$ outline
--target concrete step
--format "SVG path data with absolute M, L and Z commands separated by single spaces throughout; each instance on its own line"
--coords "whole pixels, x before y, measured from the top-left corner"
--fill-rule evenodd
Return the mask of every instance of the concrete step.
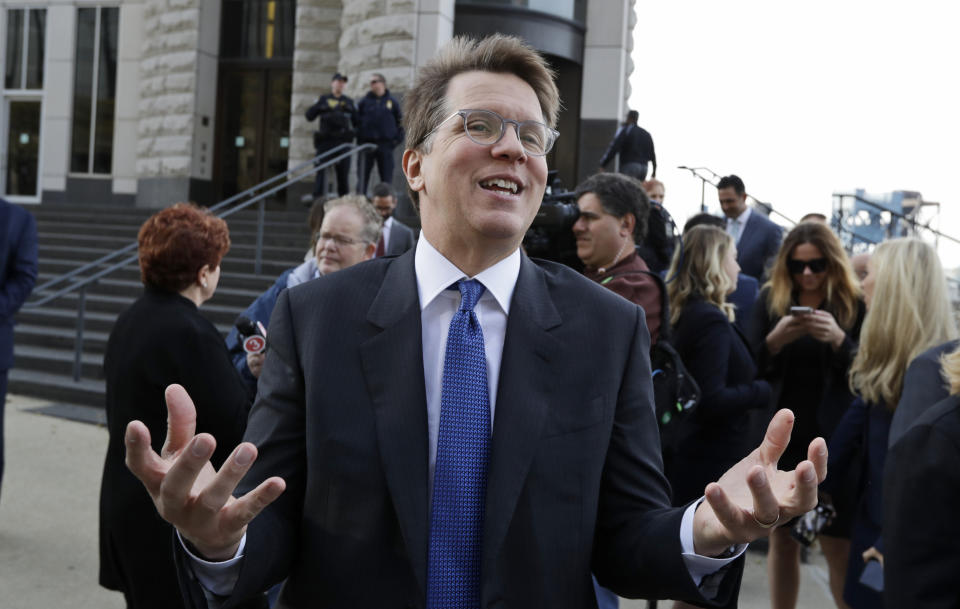
M 15 368 L 19 369 L 39 371 L 66 376 L 71 376 L 73 372 L 75 354 L 72 349 L 61 349 L 29 345 L 16 344 L 14 349 L 15 361 Z M 94 379 L 103 379 L 103 354 L 81 353 L 81 378 Z
M 72 328 L 54 327 L 31 323 L 20 323 L 15 326 L 14 344 L 59 349 L 67 349 L 72 353 L 75 347 L 76 331 Z M 83 352 L 101 356 L 105 351 L 109 333 L 101 330 L 85 330 L 83 334 Z M 220 334 L 225 338 L 233 324 L 214 324 Z
M 41 325 L 52 328 L 75 329 L 78 314 L 76 308 L 59 308 L 48 306 L 38 308 L 21 310 L 16 318 L 22 323 L 27 324 Z M 230 306 L 220 306 L 215 304 L 205 303 L 200 310 L 202 315 L 218 326 L 229 328 L 233 325 L 239 313 L 254 300 L 249 299 L 244 307 Z M 119 312 L 107 312 L 91 310 L 86 310 L 84 316 L 84 331 L 104 332 L 109 333 L 116 321 Z
M 85 379 L 81 378 L 79 382 L 74 381 L 72 376 L 16 368 L 10 369 L 8 390 L 10 393 L 26 395 L 41 399 L 104 408 L 105 384 L 103 380 Z

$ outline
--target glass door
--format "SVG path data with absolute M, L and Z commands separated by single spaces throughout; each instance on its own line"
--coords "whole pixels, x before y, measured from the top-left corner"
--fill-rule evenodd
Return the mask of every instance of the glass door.
M 6 197 L 13 199 L 35 199 L 39 197 L 39 151 L 41 108 L 41 100 L 24 100 L 7 98 L 4 110 L 7 128 L 2 157 L 3 192 Z
M 221 77 L 218 98 L 218 159 L 216 172 L 221 198 L 226 198 L 287 170 L 288 161 L 292 74 L 290 70 L 233 67 L 221 66 Z

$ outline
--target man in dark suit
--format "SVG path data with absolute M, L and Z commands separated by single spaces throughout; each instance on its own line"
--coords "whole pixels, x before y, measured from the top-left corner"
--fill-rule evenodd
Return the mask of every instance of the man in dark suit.
M 615 156 L 619 155 L 619 172 L 637 179 L 642 182 L 646 179 L 648 167 L 652 165 L 652 172 L 651 177 L 655 178 L 657 166 L 653 140 L 651 134 L 637 124 L 639 113 L 635 110 L 630 110 L 627 115 L 625 122 L 618 130 L 599 163 L 601 171 Z
M 383 220 L 382 230 L 374 254 L 376 258 L 386 255 L 399 255 L 412 248 L 415 243 L 414 231 L 394 218 L 393 214 L 397 204 L 396 196 L 391 186 L 382 181 L 373 188 L 372 197 L 373 204 Z
M 193 435 L 190 399 L 176 386 L 167 391 L 170 432 L 161 456 L 149 449 L 149 434 L 138 421 L 128 426 L 128 461 L 153 496 L 162 516 L 176 525 L 195 557 L 182 557 L 186 581 L 199 580 L 205 591 L 189 585 L 193 600 L 226 596 L 226 608 L 286 577 L 278 607 L 313 607 L 320 598 L 328 607 L 591 607 L 595 602 L 590 570 L 602 584 L 625 596 L 676 597 L 722 605 L 735 604 L 745 543 L 768 532 L 767 528 L 814 507 L 817 482 L 825 476 L 826 445 L 818 438 L 796 472 L 777 472 L 775 463 L 789 436 L 793 416 L 784 411 L 774 419 L 764 444 L 705 491 L 706 499 L 670 509 L 651 397 L 649 338 L 641 309 L 562 266 L 526 258 L 518 246 L 538 210 L 548 177 L 545 157 L 557 135 L 558 91 L 542 58 L 518 39 L 496 35 L 482 40 L 454 39 L 424 68 L 408 96 L 408 140 L 402 163 L 411 195 L 420 208 L 424 231 L 415 251 L 362 264 L 281 293 L 270 326 L 271 344 L 246 439 L 217 473 L 207 460 L 216 442 L 206 434 Z
M 884 602 L 887 607 L 909 607 L 913 609 L 948 609 L 960 606 L 960 588 L 957 584 L 957 575 L 960 571 L 960 551 L 957 544 L 956 512 L 960 501 L 960 351 L 954 351 L 944 362 L 952 395 L 932 406 L 928 406 L 892 446 L 887 457 L 883 486 L 883 542 Z
M 5 400 L 9 370 L 13 364 L 14 316 L 29 296 L 36 281 L 38 270 L 38 249 L 36 224 L 32 215 L 21 207 L 13 205 L 0 198 L 0 484 L 2 484 L 4 461 L 3 425 Z
M 780 246 L 782 235 L 782 229 L 766 217 L 747 206 L 744 182 L 736 175 L 722 177 L 717 186 L 719 202 L 726 218 L 726 229 L 736 241 L 738 254 L 737 259 L 743 273 L 752 276 L 762 283 L 768 266 L 776 255 Z

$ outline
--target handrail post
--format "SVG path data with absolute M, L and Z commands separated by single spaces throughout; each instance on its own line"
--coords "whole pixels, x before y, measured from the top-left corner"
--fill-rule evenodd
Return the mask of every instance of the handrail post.
M 78 310 L 76 328 L 73 374 L 74 382 L 79 382 L 81 377 L 83 341 L 83 334 L 85 310 L 86 285 L 82 285 L 79 291 Z
M 255 274 L 260 275 L 261 273 L 262 261 L 262 253 L 264 233 L 265 213 L 265 200 L 261 199 L 258 204 L 258 220 L 256 242 L 255 262 L 254 269 Z

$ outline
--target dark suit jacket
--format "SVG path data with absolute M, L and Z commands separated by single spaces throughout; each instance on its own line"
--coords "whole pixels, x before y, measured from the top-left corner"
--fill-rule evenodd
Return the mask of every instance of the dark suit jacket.
M 735 291 L 727 297 L 727 301 L 735 305 L 736 309 L 736 319 L 735 324 L 744 334 L 749 334 L 749 328 L 752 318 L 753 307 L 759 295 L 759 283 L 757 279 L 749 275 L 741 273 L 738 276 L 737 286 Z
M 960 341 L 954 340 L 931 348 L 915 358 L 910 364 L 905 374 L 901 396 L 892 421 L 888 445 L 892 447 L 900 438 L 920 417 L 928 408 L 946 398 L 949 393 L 948 386 L 941 372 L 941 357 L 945 354 L 953 351 L 960 345 Z
M 957 509 L 960 504 L 960 396 L 954 395 L 927 409 L 892 447 L 888 456 L 883 492 L 884 500 L 883 526 L 885 563 L 884 572 L 884 599 L 886 607 L 908 607 L 912 609 L 955 609 L 960 606 L 960 586 L 957 581 L 960 570 L 960 553 Z
M 389 242 L 385 255 L 399 255 L 414 247 L 415 242 L 415 236 L 414 231 L 394 218 L 390 231 Z
M 106 384 L 106 410 L 109 439 L 104 466 L 100 502 L 100 583 L 107 588 L 126 591 L 131 608 L 153 607 L 167 609 L 182 606 L 172 552 L 172 527 L 161 519 L 144 487 L 125 466 L 124 434 L 127 422 L 140 419 L 150 430 L 153 449 L 159 452 L 166 437 L 166 409 L 163 394 L 167 384 L 180 383 L 187 389 L 197 409 L 197 431 L 212 433 L 218 442 L 212 461 L 218 467 L 242 438 L 251 399 L 230 359 L 222 337 L 213 325 L 201 315 L 193 303 L 180 295 L 147 288 L 143 296 L 120 315 L 110 335 L 104 360 Z
M 737 261 L 741 268 L 742 273 L 749 275 L 762 282 L 768 265 L 772 262 L 780 247 L 783 229 L 754 209 L 750 214 L 745 227 L 737 245 Z
M 24 209 L 0 199 L 0 371 L 8 370 L 13 365 L 13 353 L 14 315 L 30 295 L 38 274 L 38 250 L 36 222 L 31 214 Z
M 375 259 L 281 293 L 270 323 L 270 348 L 246 436 L 259 447 L 259 458 L 237 491 L 244 492 L 271 475 L 283 475 L 288 489 L 250 524 L 239 579 L 228 605 L 287 577 L 278 607 L 314 607 L 320 598 L 326 607 L 425 607 L 429 529 L 427 415 L 414 251 L 400 257 Z M 668 487 L 661 471 L 658 431 L 651 400 L 649 340 L 640 308 L 558 264 L 532 261 L 524 256 L 512 301 L 504 343 L 489 466 L 482 555 L 482 607 L 552 608 L 595 607 L 591 570 L 603 585 L 625 596 L 697 598 L 697 594 L 682 562 L 678 532 L 683 510 L 669 507 Z M 726 604 L 736 598 L 742 559 L 732 565 L 720 585 L 719 599 Z
M 672 342 L 688 371 L 698 383 L 703 395 L 692 419 L 688 421 L 677 454 L 668 459 L 667 474 L 674 492 L 674 505 L 680 505 L 701 497 L 706 484 L 717 479 L 727 469 L 745 456 L 752 449 L 748 432 L 750 409 L 767 407 L 770 397 L 770 387 L 766 381 L 756 379 L 757 370 L 745 339 L 719 308 L 700 299 L 686 302 L 675 327 Z

